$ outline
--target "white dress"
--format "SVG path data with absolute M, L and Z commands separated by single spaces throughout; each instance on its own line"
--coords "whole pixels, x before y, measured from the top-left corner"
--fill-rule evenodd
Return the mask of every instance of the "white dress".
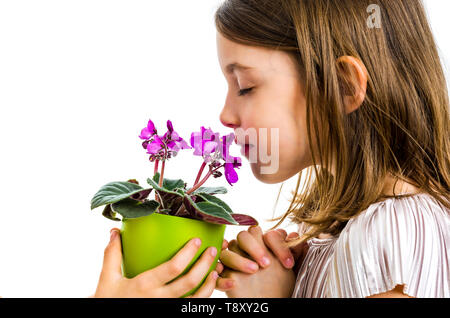
M 393 198 L 373 204 L 359 215 L 350 220 L 338 236 L 326 239 L 314 238 L 308 241 L 309 249 L 300 269 L 292 297 L 301 298 L 329 297 L 336 298 L 361 298 L 393 290 L 396 285 L 405 285 L 403 292 L 410 296 L 422 298 L 450 298 L 450 211 L 428 194 L 421 193 L 409 197 Z

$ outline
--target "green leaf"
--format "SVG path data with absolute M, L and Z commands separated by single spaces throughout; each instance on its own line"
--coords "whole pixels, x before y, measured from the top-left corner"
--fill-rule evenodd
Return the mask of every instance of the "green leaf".
M 153 179 L 148 178 L 147 180 L 148 184 L 154 188 L 155 190 L 173 194 L 183 197 L 184 191 L 184 190 L 178 188 L 176 189 L 170 190 L 166 188 L 162 187 L 160 187 L 158 183 Z M 176 191 L 173 191 L 174 190 Z
M 103 205 L 110 204 L 117 202 L 124 199 L 145 189 L 138 185 L 134 183 L 126 182 L 111 182 L 101 187 L 99 191 L 95 194 L 91 201 L 91 210 L 92 210 Z
M 162 187 L 170 191 L 173 191 L 178 188 L 183 189 L 184 189 L 186 184 L 183 180 L 179 179 L 173 180 L 164 178 Z M 158 171 L 153 178 L 152 180 L 156 183 L 159 184 L 160 173 Z
M 153 213 L 157 210 L 159 206 L 158 202 L 153 200 L 142 202 L 136 200 L 130 199 L 125 199 L 115 203 L 111 205 L 112 211 L 121 215 L 125 218 L 129 219 L 142 217 L 147 216 Z
M 214 203 L 220 206 L 225 209 L 228 213 L 232 214 L 233 212 L 231 209 L 225 202 L 218 198 L 212 195 L 205 193 L 198 193 L 196 195 L 202 198 L 206 201 Z
M 111 220 L 116 221 L 121 221 L 120 219 L 116 217 L 116 213 L 112 211 L 111 206 L 109 203 L 108 205 L 106 205 L 102 213 L 103 216 Z
M 185 197 L 198 213 L 202 214 L 201 217 L 206 220 L 216 223 L 225 224 L 232 224 L 236 225 L 238 224 L 226 210 L 220 206 L 214 203 L 205 201 L 196 203 L 191 199 L 189 195 L 186 195 Z M 222 220 L 227 222 L 220 221 Z
M 212 195 L 215 194 L 225 194 L 227 193 L 227 189 L 224 187 L 199 187 L 199 188 L 192 193 L 192 194 L 196 195 L 197 194 L 202 194 L 204 193 Z

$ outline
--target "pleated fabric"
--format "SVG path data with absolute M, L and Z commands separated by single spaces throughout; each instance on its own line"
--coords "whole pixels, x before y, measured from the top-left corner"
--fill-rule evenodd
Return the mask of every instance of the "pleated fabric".
M 421 298 L 450 298 L 450 211 L 428 194 L 422 193 L 410 197 L 392 198 L 372 205 L 356 217 L 350 220 L 338 236 L 326 239 L 315 238 L 308 241 L 309 249 L 299 272 L 292 297 L 306 297 L 361 298 L 389 291 L 400 285 L 405 285 L 403 292 L 408 295 Z

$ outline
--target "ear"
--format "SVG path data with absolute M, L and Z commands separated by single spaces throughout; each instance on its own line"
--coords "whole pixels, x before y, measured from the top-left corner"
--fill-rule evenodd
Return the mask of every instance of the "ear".
M 341 56 L 337 61 L 337 67 L 341 90 L 346 113 L 349 114 L 357 110 L 361 105 L 366 97 L 368 74 L 366 67 L 359 59 L 351 56 Z

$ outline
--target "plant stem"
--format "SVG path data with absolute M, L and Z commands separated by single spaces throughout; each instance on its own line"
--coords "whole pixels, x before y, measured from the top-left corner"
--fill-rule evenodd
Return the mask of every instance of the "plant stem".
M 194 191 L 198 189 L 201 185 L 203 185 L 212 174 L 212 173 L 210 170 L 207 175 L 199 182 L 192 188 L 187 192 L 185 193 L 189 195 L 190 194 Z
M 157 159 L 156 158 L 154 169 L 154 174 L 155 176 L 158 171 L 159 160 Z
M 154 177 L 158 171 L 159 160 L 157 158 L 155 162 L 154 173 Z M 155 200 L 159 203 L 161 204 L 161 201 L 159 197 L 156 192 L 155 190 Z
M 165 207 L 162 199 L 157 191 L 155 189 L 155 197 L 157 201 L 158 202 L 160 203 L 160 207 L 163 207 L 161 208 L 165 209 Z
M 195 181 L 194 186 L 199 182 L 201 176 L 206 165 L 206 163 L 204 160 L 203 162 L 198 173 L 197 177 Z
M 159 186 L 162 187 L 163 183 L 163 179 L 165 167 L 165 161 L 166 160 L 162 161 L 162 165 L 160 177 L 159 182 Z
M 190 194 L 196 190 L 205 183 L 208 179 L 213 173 L 214 172 L 219 169 L 223 167 L 225 165 L 222 165 L 214 169 L 209 168 L 211 169 L 210 170 L 206 176 L 192 188 L 188 191 L 185 193 L 189 195 Z
M 174 216 L 178 216 L 178 214 L 183 207 L 185 205 L 181 204 L 180 206 L 174 215 Z
M 167 146 L 168 145 L 164 144 L 165 152 L 164 156 L 164 160 L 162 161 L 162 165 L 160 177 L 159 182 L 159 186 L 162 187 L 163 183 L 163 179 L 165 167 L 165 163 L 167 159 L 168 149 L 167 151 Z

